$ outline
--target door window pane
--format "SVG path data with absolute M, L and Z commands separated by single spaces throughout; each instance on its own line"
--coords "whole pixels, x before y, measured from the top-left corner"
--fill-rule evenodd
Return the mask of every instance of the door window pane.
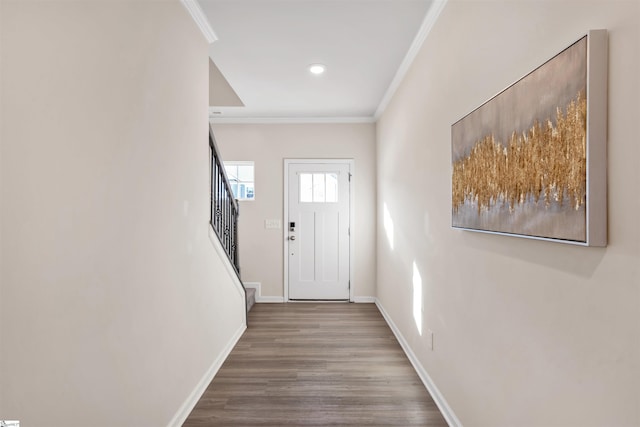
M 300 173 L 300 202 L 306 203 L 313 202 L 313 179 L 312 174 L 306 173 Z
M 299 173 L 300 202 L 305 203 L 334 203 L 338 202 L 338 175 L 335 173 Z
M 321 203 L 325 202 L 325 174 L 315 173 L 313 176 L 313 201 L 316 203 Z
M 326 184 L 325 199 L 327 203 L 334 203 L 338 201 L 337 194 L 338 196 L 338 177 L 336 173 L 327 173 L 326 176 Z

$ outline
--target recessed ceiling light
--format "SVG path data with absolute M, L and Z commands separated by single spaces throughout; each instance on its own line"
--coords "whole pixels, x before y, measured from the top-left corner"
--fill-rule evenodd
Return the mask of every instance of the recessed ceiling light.
M 323 74 L 325 72 L 326 68 L 326 66 L 322 64 L 313 64 L 309 66 L 309 70 L 312 74 L 317 75 Z

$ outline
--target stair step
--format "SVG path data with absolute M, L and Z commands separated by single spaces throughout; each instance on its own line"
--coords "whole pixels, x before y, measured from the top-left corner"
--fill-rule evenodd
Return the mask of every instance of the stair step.
M 256 301 L 255 302 L 255 297 L 256 289 L 254 288 L 246 288 L 247 308 L 247 312 L 251 310 Z

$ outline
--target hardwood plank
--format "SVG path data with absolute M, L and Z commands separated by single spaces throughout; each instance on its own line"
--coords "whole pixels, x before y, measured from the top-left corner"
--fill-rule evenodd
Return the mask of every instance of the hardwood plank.
M 371 304 L 322 303 L 292 303 L 288 304 L 256 304 L 249 314 L 249 327 L 202 396 L 183 426 L 188 427 L 215 426 L 411 426 L 446 427 L 447 424 L 375 305 Z

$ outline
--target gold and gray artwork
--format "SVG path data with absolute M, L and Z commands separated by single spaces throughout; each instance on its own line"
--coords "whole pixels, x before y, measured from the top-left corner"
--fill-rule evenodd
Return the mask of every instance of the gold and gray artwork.
M 495 139 L 494 135 L 489 135 L 477 142 L 467 157 L 456 161 L 453 165 L 452 194 L 453 211 L 457 212 L 461 205 L 468 201 L 475 205 L 479 215 L 483 209 L 488 209 L 497 204 L 507 205 L 512 213 L 518 205 L 531 201 L 538 203 L 542 198 L 547 208 L 553 203 L 563 204 L 567 203 L 577 210 L 585 203 L 586 189 L 586 98 L 580 93 L 565 109 L 558 108 L 555 125 L 549 117 L 545 123 L 537 122 L 525 133 L 519 135 L 514 132 L 507 144 Z
M 586 241 L 587 142 L 586 39 L 581 39 L 558 55 L 511 86 L 452 126 L 452 226 L 457 227 L 547 238 Z

